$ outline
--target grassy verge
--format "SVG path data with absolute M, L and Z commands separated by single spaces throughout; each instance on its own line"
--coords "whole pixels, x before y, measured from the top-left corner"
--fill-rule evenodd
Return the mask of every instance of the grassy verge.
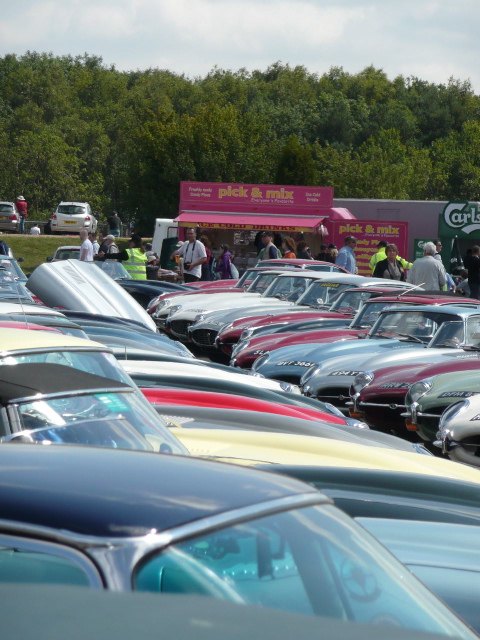
M 14 256 L 18 258 L 24 257 L 24 261 L 20 265 L 25 273 L 30 273 L 40 264 L 46 261 L 46 258 L 54 255 L 56 249 L 61 246 L 80 246 L 80 240 L 78 235 L 72 236 L 35 236 L 15 234 L 2 234 L 0 238 L 6 242 L 13 252 Z M 127 247 L 127 239 L 118 239 L 117 244 L 121 250 Z

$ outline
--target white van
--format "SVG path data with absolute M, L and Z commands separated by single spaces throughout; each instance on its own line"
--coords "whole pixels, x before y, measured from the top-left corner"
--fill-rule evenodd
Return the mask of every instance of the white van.
M 175 246 L 178 240 L 178 223 L 171 219 L 166 219 L 156 218 L 152 244 L 152 249 L 157 256 L 159 256 L 162 268 L 171 268 L 169 259 L 175 248 Z

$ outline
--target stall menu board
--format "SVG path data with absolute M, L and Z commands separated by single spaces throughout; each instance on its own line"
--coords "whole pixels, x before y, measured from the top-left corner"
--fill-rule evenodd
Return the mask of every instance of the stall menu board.
M 339 251 L 344 245 L 345 236 L 354 236 L 357 240 L 357 245 L 355 253 L 357 267 L 359 275 L 371 276 L 372 274 L 369 264 L 371 258 L 378 250 L 377 245 L 379 241 L 384 240 L 389 243 L 393 243 L 397 245 L 400 258 L 408 258 L 408 222 L 404 222 L 373 220 L 340 220 L 338 221 L 329 221 L 328 226 L 330 234 L 325 240 L 336 244 Z

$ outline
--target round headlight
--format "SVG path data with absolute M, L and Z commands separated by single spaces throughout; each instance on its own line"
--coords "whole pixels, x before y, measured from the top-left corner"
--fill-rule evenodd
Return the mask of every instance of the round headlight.
M 449 406 L 442 414 L 440 418 L 439 425 L 439 431 L 441 431 L 444 427 L 448 428 L 448 422 L 449 422 L 470 406 L 470 400 L 466 399 L 462 401 Z
M 362 372 L 357 374 L 353 380 L 352 387 L 355 393 L 358 393 L 369 384 L 373 381 L 375 375 L 371 372 Z
M 314 365 L 305 371 L 300 380 L 300 386 L 303 386 L 309 382 L 315 375 L 321 371 L 322 367 L 322 365 Z
M 157 306 L 157 310 L 162 309 L 166 307 L 170 306 L 171 302 L 168 300 L 160 300 Z
M 232 350 L 232 356 L 236 355 L 238 352 L 242 350 L 249 345 L 249 341 L 239 341 Z
M 241 340 L 245 340 L 250 337 L 253 333 L 253 329 L 251 328 L 246 328 L 241 334 L 240 338 Z
M 205 314 L 198 314 L 194 319 L 194 324 L 198 322 L 200 322 L 204 320 L 205 318 Z
M 296 394 L 301 394 L 300 389 L 298 386 L 290 383 L 285 382 L 281 381 L 283 382 L 280 382 L 280 386 L 283 391 Z
M 233 322 L 231 322 L 227 324 L 222 327 L 222 331 L 225 331 L 229 329 L 233 326 Z
M 167 314 L 170 316 L 177 312 L 178 311 L 182 309 L 182 305 L 174 305 L 169 309 L 169 313 Z
M 259 367 L 266 363 L 269 359 L 270 355 L 270 353 L 269 353 L 260 357 L 255 360 L 252 366 L 253 371 L 257 371 Z
M 408 393 L 405 399 L 405 403 L 407 406 L 412 403 L 417 402 L 421 398 L 431 389 L 433 385 L 431 379 L 425 379 L 417 382 L 413 384 Z

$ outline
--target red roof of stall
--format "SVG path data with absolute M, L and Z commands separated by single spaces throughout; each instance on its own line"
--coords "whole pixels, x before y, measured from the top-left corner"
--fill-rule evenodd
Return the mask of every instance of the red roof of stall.
M 203 228 L 252 229 L 297 231 L 311 231 L 316 229 L 326 220 L 356 219 L 346 208 L 325 208 L 320 216 L 308 215 L 304 216 L 296 215 L 291 216 L 283 214 L 276 215 L 272 214 L 227 212 L 182 211 L 176 219 L 180 226 L 196 225 Z

